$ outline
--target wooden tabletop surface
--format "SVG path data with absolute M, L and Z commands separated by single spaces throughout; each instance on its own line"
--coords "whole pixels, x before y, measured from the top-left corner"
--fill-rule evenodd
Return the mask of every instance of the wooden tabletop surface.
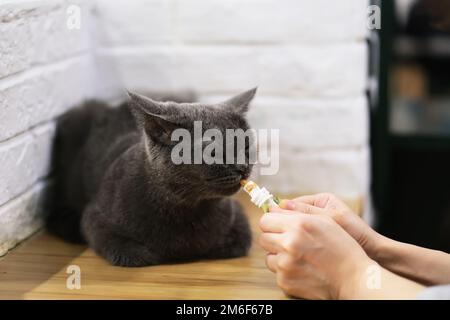
M 0 299 L 285 299 L 284 294 L 277 288 L 274 275 L 266 269 L 264 259 L 265 254 L 257 244 L 258 229 L 257 224 L 262 212 L 242 197 L 238 197 L 245 207 L 251 221 L 254 235 L 254 241 L 249 256 L 235 259 L 194 262 L 190 263 L 139 268 L 125 268 L 111 266 L 85 246 L 68 244 L 44 232 L 39 233 L 16 248 L 0 260 Z M 79 266 L 81 273 L 81 289 L 67 289 L 66 282 L 69 276 L 66 269 L 72 265 Z

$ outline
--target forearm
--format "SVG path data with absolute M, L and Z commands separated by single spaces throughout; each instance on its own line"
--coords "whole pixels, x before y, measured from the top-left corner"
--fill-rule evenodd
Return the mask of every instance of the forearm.
M 390 299 L 415 299 L 420 292 L 425 289 L 425 287 L 415 282 L 395 274 L 373 263 L 360 273 L 356 282 L 353 286 L 354 287 L 346 288 L 341 293 L 340 299 L 374 300 L 381 299 L 385 300 Z
M 397 274 L 421 283 L 427 285 L 447 284 L 450 283 L 450 255 L 440 251 L 422 248 L 417 246 L 399 242 L 383 237 L 381 240 L 376 252 L 372 258 L 385 268 Z

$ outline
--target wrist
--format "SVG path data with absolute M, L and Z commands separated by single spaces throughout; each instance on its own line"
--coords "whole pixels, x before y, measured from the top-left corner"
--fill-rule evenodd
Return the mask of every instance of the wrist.
M 395 243 L 395 241 L 380 234 L 374 231 L 375 234 L 373 244 L 370 248 L 366 251 L 370 258 L 374 260 L 382 265 L 385 260 L 389 259 L 390 253 Z
M 368 284 L 367 281 L 372 269 L 373 270 L 381 268 L 375 261 L 371 259 L 367 256 L 356 259 L 352 259 L 354 263 L 352 263 L 350 268 L 347 269 L 347 272 L 337 291 L 337 299 L 341 300 L 345 300 L 360 299 L 365 295 L 366 288 Z

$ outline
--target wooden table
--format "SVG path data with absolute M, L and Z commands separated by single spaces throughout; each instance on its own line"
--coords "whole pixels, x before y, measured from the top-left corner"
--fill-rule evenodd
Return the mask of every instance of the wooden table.
M 240 198 L 250 218 L 254 235 L 254 242 L 248 257 L 234 259 L 209 261 L 139 268 L 124 268 L 111 266 L 85 246 L 68 244 L 44 232 L 39 233 L 15 249 L 0 260 L 0 299 L 7 299 L 285 299 L 284 294 L 277 288 L 274 275 L 266 269 L 264 259 L 265 254 L 257 244 L 258 229 L 257 225 L 261 212 L 244 198 Z M 81 289 L 67 289 L 66 282 L 69 274 L 65 272 L 70 265 L 78 265 L 81 271 Z

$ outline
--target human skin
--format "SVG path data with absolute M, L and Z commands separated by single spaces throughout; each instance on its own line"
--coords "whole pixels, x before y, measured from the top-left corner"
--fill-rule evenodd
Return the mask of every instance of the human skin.
M 325 215 L 330 217 L 335 221 L 350 235 L 360 244 L 368 256 L 385 268 L 395 273 L 425 285 L 437 285 L 450 283 L 450 254 L 443 252 L 424 248 L 404 243 L 390 239 L 378 233 L 369 226 L 357 215 L 341 200 L 332 194 L 326 193 L 300 197 L 292 200 L 284 200 L 280 205 L 281 208 L 320 215 Z
M 277 283 L 286 294 L 291 296 L 308 299 L 406 299 L 413 298 L 422 290 L 423 286 L 397 275 L 382 267 L 375 261 L 369 257 L 358 242 L 329 215 L 323 213 L 318 214 L 310 208 L 303 212 L 283 209 L 278 207 L 273 207 L 268 214 L 264 215 L 259 222 L 262 233 L 259 240 L 260 244 L 267 252 L 266 263 L 268 268 L 276 274 Z M 375 286 L 371 284 L 374 276 L 377 280 Z

